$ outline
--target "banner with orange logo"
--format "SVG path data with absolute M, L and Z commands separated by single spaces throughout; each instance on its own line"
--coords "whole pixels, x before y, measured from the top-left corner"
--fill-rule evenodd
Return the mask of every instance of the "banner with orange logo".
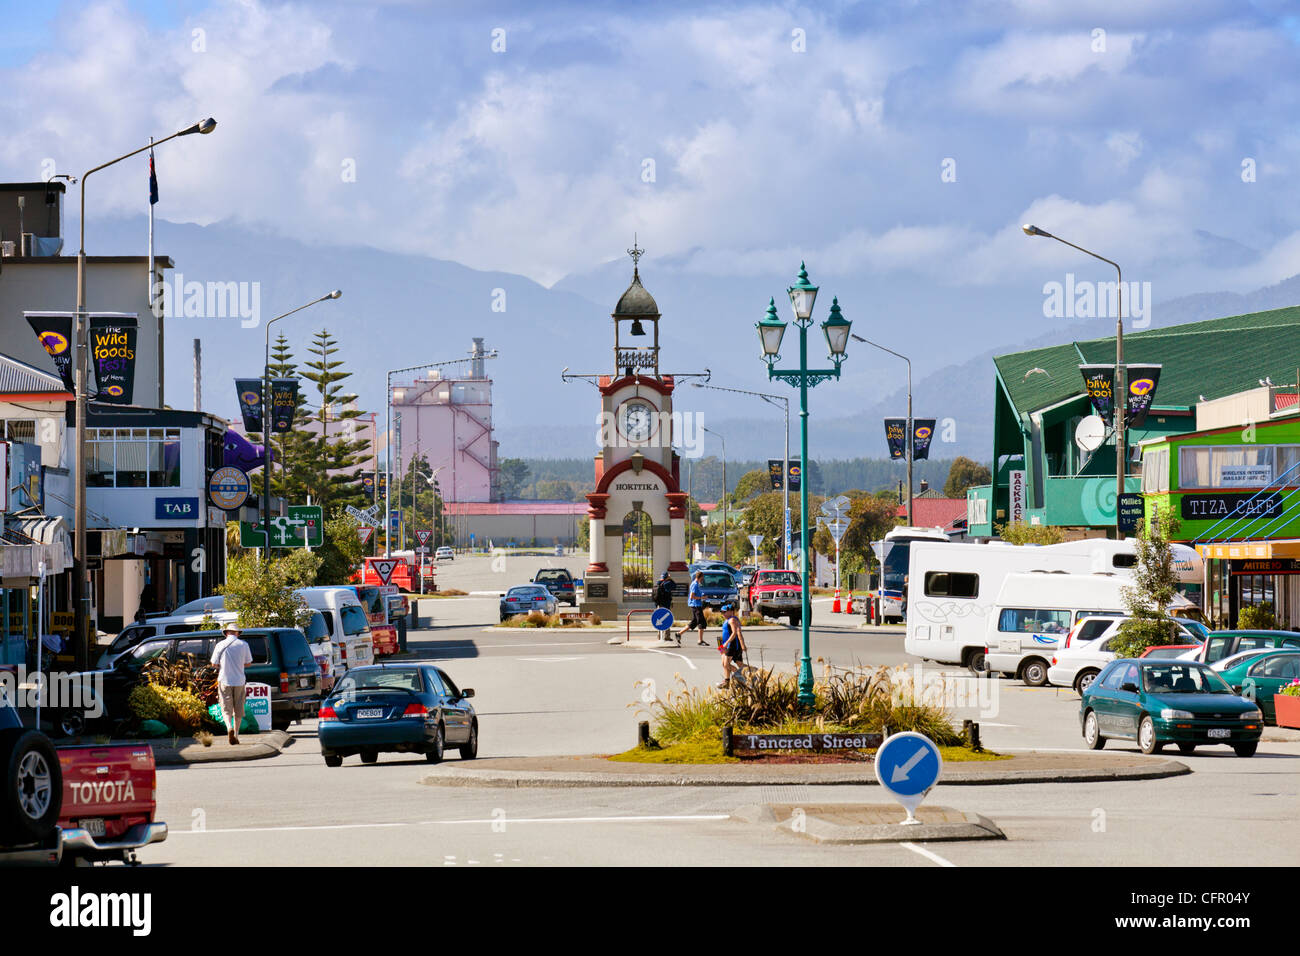
M 927 459 L 937 419 L 913 419 L 913 461 Z
M 1129 365 L 1127 369 L 1128 387 L 1126 421 L 1126 428 L 1142 428 L 1153 402 L 1162 366 L 1158 363 L 1149 365 Z

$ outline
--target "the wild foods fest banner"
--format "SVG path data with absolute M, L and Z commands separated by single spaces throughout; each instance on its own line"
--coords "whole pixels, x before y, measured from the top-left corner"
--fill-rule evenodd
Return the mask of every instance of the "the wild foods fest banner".
M 292 429 L 297 399 L 298 380 L 294 378 L 277 378 L 271 380 L 271 432 L 287 432 Z
M 65 387 L 70 391 L 76 389 L 72 362 L 73 350 L 73 314 L 66 313 L 25 312 L 25 317 L 43 347 L 53 360 L 53 364 Z
M 258 379 L 236 379 L 235 382 L 241 415 L 246 432 L 263 432 L 262 391 L 262 382 Z
M 1115 368 L 1111 365 L 1089 364 L 1079 366 L 1084 379 L 1086 390 L 1096 414 L 1111 426 L 1113 419 Z
M 928 459 L 928 452 L 931 444 L 936 423 L 936 419 L 913 419 L 913 460 L 919 460 Z
M 1142 427 L 1151 408 L 1158 383 L 1162 365 L 1154 364 L 1151 365 L 1131 365 L 1127 366 L 1128 392 L 1128 407 L 1126 421 L 1127 427 L 1136 428 Z
M 885 418 L 884 423 L 887 442 L 891 459 L 899 459 L 905 457 L 906 453 L 907 419 L 902 418 Z
M 92 315 L 89 328 L 90 360 L 94 373 L 97 389 L 96 402 L 132 405 L 136 352 L 137 327 L 135 315 Z

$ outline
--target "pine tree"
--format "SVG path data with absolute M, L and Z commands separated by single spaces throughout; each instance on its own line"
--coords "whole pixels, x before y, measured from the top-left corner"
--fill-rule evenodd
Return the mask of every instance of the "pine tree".
M 340 383 L 351 376 L 352 372 L 342 371 L 343 361 L 333 357 L 339 352 L 338 343 L 325 328 L 314 336 L 308 351 L 314 358 L 306 363 L 302 377 L 315 386 L 317 401 L 313 418 L 320 432 L 309 437 L 313 452 L 312 465 L 306 477 L 307 491 L 315 502 L 323 506 L 366 505 L 360 482 L 351 472 L 368 460 L 370 452 L 369 442 L 355 437 L 355 421 L 363 414 L 355 405 L 357 395 L 345 393 Z

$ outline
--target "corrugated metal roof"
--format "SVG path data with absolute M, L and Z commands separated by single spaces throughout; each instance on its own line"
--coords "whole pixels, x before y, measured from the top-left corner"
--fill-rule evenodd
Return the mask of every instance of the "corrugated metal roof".
M 939 527 L 949 531 L 956 520 L 965 520 L 967 513 L 966 498 L 921 497 L 913 495 L 913 527 Z M 906 515 L 906 503 L 897 507 L 896 516 L 903 519 Z
M 509 501 L 505 502 L 445 502 L 444 509 L 448 515 L 471 516 L 505 515 L 520 516 L 543 515 L 586 515 L 589 507 L 586 502 L 540 501 Z
M 67 389 L 58 375 L 40 369 L 7 355 L 0 354 L 0 394 L 67 393 Z
M 1281 383 L 1292 379 L 1300 365 L 1300 306 L 1127 333 L 1124 337 L 1125 363 L 1159 363 L 1163 366 L 1157 392 L 1156 407 L 1192 407 L 1201 396 L 1216 398 L 1257 386 L 1258 380 L 1267 376 Z M 1113 336 L 994 357 L 995 367 L 1017 412 L 1024 415 L 1084 394 L 1078 364 L 1114 362 L 1115 340 Z

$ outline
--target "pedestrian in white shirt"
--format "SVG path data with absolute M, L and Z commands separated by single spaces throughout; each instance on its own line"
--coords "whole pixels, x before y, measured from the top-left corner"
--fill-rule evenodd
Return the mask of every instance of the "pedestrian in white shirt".
M 253 660 L 249 645 L 240 637 L 241 631 L 237 626 L 229 625 L 223 628 L 224 639 L 214 648 L 210 664 L 218 668 L 218 686 L 221 710 L 228 729 L 228 740 L 231 745 L 239 744 L 237 733 L 244 717 L 246 687 L 245 666 Z

